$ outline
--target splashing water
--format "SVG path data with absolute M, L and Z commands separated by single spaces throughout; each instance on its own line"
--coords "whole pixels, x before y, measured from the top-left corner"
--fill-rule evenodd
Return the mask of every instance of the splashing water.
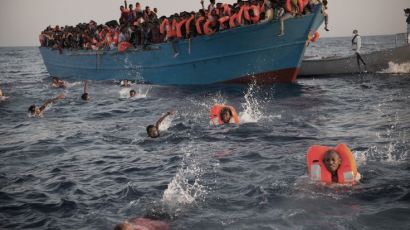
M 180 208 L 181 205 L 188 205 L 198 200 L 204 200 L 207 193 L 206 188 L 202 183 L 202 175 L 204 174 L 204 170 L 200 167 L 202 165 L 189 148 L 185 152 L 184 158 L 179 169 L 178 169 L 176 174 L 168 185 L 168 188 L 164 192 L 162 202 L 171 208 L 176 209 Z
M 399 74 L 410 73 L 410 64 L 409 62 L 400 64 L 397 64 L 393 62 L 389 62 L 389 67 L 386 69 L 381 71 L 380 73 L 390 73 Z
M 262 106 L 260 102 L 257 100 L 256 95 L 259 89 L 256 84 L 257 83 L 253 83 L 251 84 L 250 84 L 248 89 L 244 97 L 245 101 L 242 105 L 243 110 L 244 111 L 239 113 L 241 123 L 255 123 L 259 121 L 263 116 L 262 112 L 260 110 L 261 106 Z
M 132 100 L 140 99 L 142 98 L 146 98 L 151 89 L 151 86 L 139 85 L 135 87 L 127 87 L 123 88 L 119 91 L 120 97 L 121 98 L 128 98 Z M 134 89 L 136 91 L 136 95 L 134 97 L 130 98 L 130 91 Z
M 161 123 L 159 126 L 159 130 L 161 131 L 165 131 L 168 130 L 168 129 L 171 125 L 173 118 L 173 116 L 167 116 Z

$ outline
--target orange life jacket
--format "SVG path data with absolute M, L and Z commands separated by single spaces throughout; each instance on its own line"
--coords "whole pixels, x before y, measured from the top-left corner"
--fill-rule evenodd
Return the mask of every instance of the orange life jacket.
M 236 13 L 232 15 L 231 14 L 229 22 L 230 28 L 233 28 L 237 26 L 235 22 L 236 20 L 237 22 L 237 15 Z
M 116 45 L 118 44 L 119 38 L 119 33 L 120 32 L 116 31 L 115 30 L 113 40 Z
M 187 38 L 190 34 L 190 27 L 192 26 L 190 26 L 192 22 L 195 18 L 195 16 L 193 15 L 186 21 L 185 26 Z
M 177 38 L 182 38 L 182 26 L 185 25 L 186 21 L 187 23 L 187 19 L 184 19 L 182 20 L 176 24 L 176 32 Z
M 117 48 L 118 50 L 118 52 L 125 52 L 127 49 L 132 47 L 132 45 L 128 42 L 122 41 L 124 42 L 121 42 L 119 43 Z
M 228 4 L 225 3 L 223 6 L 224 11 L 223 9 L 224 15 L 231 16 L 231 9 Z
M 332 175 L 327 169 L 323 162 L 324 157 L 326 152 L 333 149 L 338 153 L 342 161 L 340 166 L 337 172 L 338 179 L 338 183 L 344 184 L 343 183 L 356 184 L 356 177 L 358 173 L 355 160 L 352 153 L 348 147 L 344 144 L 340 144 L 335 147 L 337 148 L 332 148 L 325 146 L 314 145 L 310 147 L 307 154 L 308 174 L 311 180 L 315 181 L 319 181 L 327 183 L 332 183 Z
M 207 20 L 204 25 L 203 28 L 204 34 L 206 35 L 210 35 L 214 33 L 216 31 L 214 31 L 210 28 L 212 23 L 210 20 Z
M 167 31 L 166 27 L 169 27 L 169 20 L 165 18 L 160 25 L 160 33 L 164 35 L 165 35 L 166 31 Z
M 286 0 L 285 9 L 289 12 L 293 12 L 292 6 L 293 4 L 292 5 L 292 0 Z M 299 12 L 303 12 L 303 8 L 303 4 L 302 0 L 297 0 L 298 7 L 299 7 Z M 293 7 L 296 8 L 296 6 Z M 300 11 L 301 9 L 302 9 L 302 11 Z M 302 8 L 301 7 L 302 5 Z
M 254 16 L 250 18 L 253 23 L 253 24 L 257 24 L 259 22 L 260 16 L 260 7 L 256 5 L 253 5 L 249 8 L 251 8 L 254 14 Z
M 246 21 L 251 22 L 251 18 L 249 14 L 249 11 L 250 7 L 246 5 L 243 5 L 241 8 L 242 12 L 243 10 L 243 15 Z
M 226 22 L 230 20 L 230 17 L 228 16 L 224 16 L 218 19 L 218 20 L 220 24 L 220 30 L 223 30 L 227 29 L 226 24 Z
M 196 24 L 197 33 L 199 34 L 203 34 L 201 27 L 201 23 L 205 20 L 205 17 L 202 16 L 200 17 L 196 20 L 195 26 Z
M 226 107 L 229 108 L 232 113 L 232 117 L 231 118 L 230 123 L 239 124 L 239 118 L 235 109 L 231 106 L 219 104 L 217 104 L 213 106 L 210 111 L 210 116 L 211 122 L 215 125 L 221 125 L 225 123 L 221 120 L 220 115 L 221 110 Z

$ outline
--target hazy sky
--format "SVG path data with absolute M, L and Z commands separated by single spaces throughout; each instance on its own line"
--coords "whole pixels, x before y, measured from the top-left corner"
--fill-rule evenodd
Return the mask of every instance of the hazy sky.
M 92 19 L 100 23 L 119 18 L 119 6 L 124 2 L 120 0 L 8 0 L 0 0 L 0 46 L 35 46 L 39 45 L 38 38 L 39 33 L 49 25 L 75 25 L 80 22 L 87 22 Z M 373 35 L 403 33 L 407 31 L 403 9 L 410 8 L 410 0 L 328 0 L 329 6 L 330 23 L 329 24 L 330 32 L 323 31 L 323 28 L 319 31 L 322 37 L 337 36 L 351 36 L 352 29 L 357 28 L 362 35 Z M 169 15 L 175 12 L 196 10 L 200 8 L 200 0 L 138 0 L 144 6 L 148 4 L 151 8 L 157 7 L 159 10 L 159 15 Z M 217 0 L 217 2 L 221 2 L 232 3 L 237 0 Z M 134 4 L 138 1 L 127 2 Z M 205 0 L 206 6 L 209 1 Z

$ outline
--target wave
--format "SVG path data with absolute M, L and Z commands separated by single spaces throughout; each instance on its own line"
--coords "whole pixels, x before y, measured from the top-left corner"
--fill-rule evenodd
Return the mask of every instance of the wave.
M 381 71 L 378 73 L 397 74 L 406 74 L 410 73 L 410 62 L 402 63 L 401 64 L 399 63 L 389 62 L 389 66 L 388 68 Z

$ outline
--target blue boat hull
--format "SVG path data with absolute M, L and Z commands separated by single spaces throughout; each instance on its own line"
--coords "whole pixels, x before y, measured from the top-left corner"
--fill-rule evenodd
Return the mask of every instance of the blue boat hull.
M 41 47 L 40 51 L 48 71 L 50 75 L 68 79 L 106 80 L 111 79 L 130 79 L 147 83 L 165 85 L 198 85 L 220 83 L 245 83 L 252 81 L 268 84 L 276 82 L 295 82 L 306 46 L 306 40 L 309 32 L 317 29 L 323 21 L 323 16 L 318 5 L 312 14 L 287 20 L 285 24 L 285 36 L 278 37 L 280 23 L 277 21 L 241 27 L 219 32 L 211 36 L 204 36 L 196 37 L 190 40 L 180 40 L 175 42 L 179 55 L 175 56 L 171 43 L 166 43 L 150 46 L 148 50 L 132 50 L 122 53 L 111 51 L 98 51 L 80 50 L 76 51 L 64 50 L 53 50 L 49 48 Z

